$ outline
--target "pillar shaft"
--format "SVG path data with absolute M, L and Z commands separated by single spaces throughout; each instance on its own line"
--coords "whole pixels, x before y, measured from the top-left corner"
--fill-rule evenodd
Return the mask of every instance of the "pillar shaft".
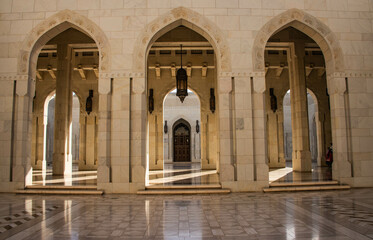
M 72 165 L 70 135 L 72 119 L 72 105 L 71 72 L 71 50 L 67 44 L 57 44 L 57 69 L 56 92 L 55 119 L 54 140 L 53 163 L 53 175 L 60 175 L 71 172 Z
M 304 43 L 300 42 L 297 42 L 291 46 L 288 60 L 290 69 L 289 73 L 290 80 L 291 104 L 293 149 L 292 157 L 293 165 L 293 169 L 296 171 L 306 172 L 311 171 L 312 167 L 311 156 L 309 141 L 308 111 L 307 93 L 305 72 L 304 63 L 305 50 L 304 49 Z

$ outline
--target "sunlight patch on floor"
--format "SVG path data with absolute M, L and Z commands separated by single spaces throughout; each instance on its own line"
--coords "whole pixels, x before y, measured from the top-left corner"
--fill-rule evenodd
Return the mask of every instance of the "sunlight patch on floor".
M 277 170 L 271 170 L 269 173 L 269 183 L 271 183 L 285 176 L 293 171 L 293 168 L 289 167 L 284 167 L 286 168 L 275 169 Z
M 172 176 L 160 178 L 149 180 L 149 185 L 151 185 L 169 183 L 182 180 L 195 178 L 197 177 L 215 174 L 217 174 L 217 171 L 215 170 L 210 170 L 206 171 L 200 171 L 198 172 L 185 174 Z

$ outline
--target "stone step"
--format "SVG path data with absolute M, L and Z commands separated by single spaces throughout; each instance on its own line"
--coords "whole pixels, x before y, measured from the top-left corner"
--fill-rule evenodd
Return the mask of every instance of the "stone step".
M 215 188 L 217 189 L 159 189 L 143 190 L 137 191 L 137 194 L 142 195 L 181 195 L 200 194 L 227 194 L 231 192 L 229 189 L 219 189 Z
M 263 190 L 265 193 L 272 192 L 285 192 L 304 191 L 312 191 L 331 190 L 345 190 L 350 189 L 350 186 L 348 185 L 314 185 L 312 186 L 306 186 L 278 187 L 263 188 Z
M 27 185 L 25 189 L 20 189 L 15 192 L 18 194 L 39 194 L 58 195 L 101 195 L 105 192 L 101 190 L 97 190 L 97 186 L 37 186 L 33 185 L 35 186 L 28 186 Z
M 199 185 L 154 185 L 148 186 L 144 189 L 151 190 L 155 190 L 174 189 L 220 189 L 223 187 L 219 184 L 203 184 Z
M 305 182 L 273 182 L 269 184 L 271 188 L 272 187 L 285 187 L 302 186 L 311 186 L 328 185 L 337 185 L 340 183 L 337 181 L 309 181 Z
M 97 190 L 97 186 L 95 185 L 75 185 L 71 186 L 55 185 L 29 185 L 24 188 L 26 189 L 55 189 L 72 190 Z

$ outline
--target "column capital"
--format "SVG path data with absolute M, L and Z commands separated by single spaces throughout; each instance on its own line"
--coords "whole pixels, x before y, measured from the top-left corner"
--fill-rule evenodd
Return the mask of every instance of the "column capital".
M 132 92 L 135 94 L 141 94 L 145 92 L 145 86 L 146 84 L 145 77 L 133 77 L 132 84 Z
M 253 77 L 253 91 L 255 91 L 257 93 L 265 93 L 263 92 L 267 89 L 266 88 L 265 76 L 260 76 L 256 77 Z
M 99 80 L 98 81 L 98 90 L 99 94 L 109 94 L 111 91 L 111 78 L 105 77 L 107 78 L 103 77 L 100 76 Z
M 218 80 L 218 92 L 224 94 L 224 93 L 226 94 L 232 91 L 232 78 L 229 76 L 225 76 L 223 77 L 219 77 Z
M 35 92 L 34 90 L 35 88 L 35 80 L 31 78 L 22 76 L 16 79 L 17 81 L 16 94 L 19 96 L 24 96 L 28 94 L 29 94 L 30 97 L 33 97 Z
M 328 76 L 327 79 L 328 94 L 330 95 L 337 94 L 343 95 L 346 91 L 347 90 L 346 86 L 346 82 L 344 77 Z

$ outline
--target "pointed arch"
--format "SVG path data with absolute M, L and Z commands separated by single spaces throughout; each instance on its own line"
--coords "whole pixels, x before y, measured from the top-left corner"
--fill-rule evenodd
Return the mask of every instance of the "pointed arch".
M 17 60 L 18 62 L 17 71 L 19 75 L 29 74 L 33 79 L 35 76 L 35 71 L 38 54 L 43 46 L 51 39 L 60 33 L 71 27 L 76 29 L 84 33 L 93 39 L 96 43 L 100 54 L 99 61 L 99 66 L 100 72 L 108 72 L 110 69 L 110 48 L 108 39 L 102 30 L 92 21 L 86 17 L 70 10 L 63 10 L 46 19 L 37 25 L 26 37 L 21 46 Z
M 318 44 L 322 51 L 325 59 L 326 69 L 328 74 L 336 72 L 340 72 L 344 70 L 344 63 L 342 50 L 335 34 L 331 31 L 329 27 L 315 17 L 301 10 L 293 8 L 286 11 L 273 18 L 260 29 L 254 41 L 253 54 L 253 67 L 254 71 L 264 71 L 265 66 L 264 61 L 264 53 L 267 42 L 270 37 L 277 32 L 287 27 L 293 27 L 309 36 L 311 38 Z
M 154 20 L 146 26 L 138 36 L 137 38 L 133 56 L 133 72 L 140 72 L 144 71 L 146 64 L 146 56 L 152 43 L 160 36 L 178 26 L 183 25 L 202 35 L 204 37 L 211 43 L 216 53 L 217 59 L 217 67 L 218 71 L 225 72 L 231 71 L 231 64 L 230 51 L 227 42 L 223 33 L 213 22 L 196 12 L 184 7 L 179 7 L 168 12 Z

